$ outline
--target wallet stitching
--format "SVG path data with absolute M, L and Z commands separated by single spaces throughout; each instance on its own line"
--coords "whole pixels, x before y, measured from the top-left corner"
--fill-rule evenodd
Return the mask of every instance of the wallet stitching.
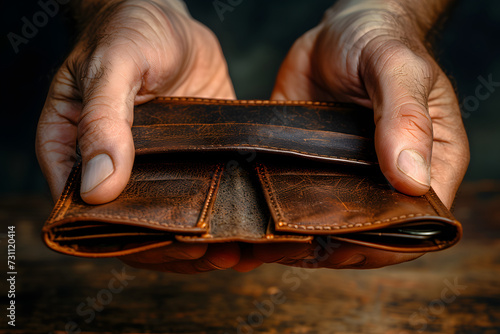
M 58 201 L 54 210 L 48 220 L 50 224 L 54 223 L 55 217 L 62 213 L 61 212 L 64 204 L 69 196 L 70 193 L 75 179 L 81 166 L 80 162 L 74 169 L 71 174 L 71 176 L 68 181 L 63 193 Z
M 335 230 L 368 226 L 380 224 L 401 219 L 426 216 L 430 216 L 430 214 L 414 213 L 416 214 L 410 214 L 398 216 L 393 217 L 375 221 L 371 222 L 351 224 L 338 225 L 334 226 L 326 225 L 301 225 L 282 222 L 279 225 L 280 227 L 285 226 L 296 229 L 311 230 Z
M 267 170 L 264 165 L 259 164 L 257 168 L 258 173 L 261 177 L 261 179 L 263 182 L 264 188 L 266 191 L 268 195 L 269 199 L 269 201 L 277 216 L 279 221 L 278 220 L 278 225 L 281 226 L 285 224 L 287 225 L 286 220 L 283 215 L 278 204 L 278 203 L 273 194 L 273 190 L 267 176 Z
M 215 189 L 218 183 L 218 180 L 222 171 L 222 169 L 221 164 L 217 165 L 217 166 L 212 179 L 208 194 L 207 199 L 203 207 L 202 212 L 200 216 L 199 222 L 197 223 L 197 227 L 203 228 L 206 227 L 206 217 L 207 217 L 210 205 L 215 192 Z M 199 226 L 200 224 L 201 222 L 201 226 Z
M 415 213 L 387 218 L 371 222 L 351 224 L 347 223 L 347 224 L 331 226 L 329 225 L 310 225 L 302 224 L 304 225 L 292 224 L 286 221 L 280 209 L 279 202 L 274 196 L 272 190 L 271 186 L 271 182 L 269 181 L 265 166 L 259 164 L 258 168 L 258 172 L 262 177 L 264 187 L 268 194 L 270 201 L 271 205 L 275 211 L 279 219 L 278 226 L 282 227 L 285 226 L 298 230 L 335 230 L 367 226 L 376 225 L 396 220 L 409 218 L 426 216 L 430 216 L 430 214 Z
M 134 221 L 143 223 L 169 227 L 188 228 L 192 228 L 194 227 L 190 225 L 170 224 L 147 219 L 127 216 L 113 215 L 106 214 L 88 213 L 81 214 L 69 214 L 64 216 L 64 218 L 77 218 L 86 217 L 107 218 Z M 69 194 L 73 183 L 76 177 L 78 171 L 81 165 L 79 164 L 75 169 L 71 176 L 71 177 L 65 190 L 61 197 L 59 205 L 54 211 L 54 213 L 49 219 L 49 221 L 55 218 L 61 209 Z M 220 164 L 217 168 L 215 174 L 220 170 Z M 199 228 L 196 226 L 194 228 Z M 213 194 L 213 191 L 210 192 Z
M 236 100 L 212 99 L 203 98 L 183 97 L 158 97 L 154 100 L 160 101 L 185 102 L 195 102 L 206 103 L 221 104 L 244 105 L 284 105 L 288 104 L 293 105 L 316 106 L 341 107 L 346 107 L 353 104 L 334 102 L 309 101 L 301 100 Z
M 193 226 L 188 225 L 172 224 L 164 223 L 153 220 L 149 220 L 147 219 L 127 216 L 113 215 L 106 214 L 88 213 L 81 214 L 70 214 L 65 216 L 65 218 L 72 218 L 89 217 L 106 218 L 110 218 L 114 219 L 134 221 L 151 224 L 155 225 L 171 227 L 188 228 L 193 228 Z

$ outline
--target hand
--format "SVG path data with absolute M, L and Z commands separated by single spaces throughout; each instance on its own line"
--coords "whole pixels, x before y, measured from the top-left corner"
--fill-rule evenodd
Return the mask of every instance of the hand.
M 255 258 L 253 254 L 251 244 L 240 244 L 233 242 L 229 243 L 207 244 L 192 244 L 177 242 L 164 247 L 120 257 L 120 260 L 133 267 L 166 272 L 173 272 L 187 274 L 192 274 L 215 270 L 222 270 L 230 268 L 240 272 L 247 272 L 261 265 L 262 261 Z
M 119 195 L 128 181 L 134 158 L 134 147 L 131 134 L 134 104 L 140 104 L 159 96 L 170 95 L 229 98 L 235 97 L 225 61 L 215 36 L 205 27 L 191 18 L 175 1 L 131 1 L 106 4 L 88 25 L 81 38 L 54 78 L 38 125 L 36 151 L 43 172 L 47 179 L 54 199 L 59 197 L 75 159 L 75 146 L 78 141 L 83 163 L 83 170 L 81 196 L 87 203 L 94 204 L 109 202 Z
M 373 109 L 376 127 L 375 144 L 381 170 L 395 188 L 409 195 L 424 195 L 431 185 L 445 205 L 450 207 L 467 168 L 469 157 L 467 137 L 462 123 L 457 100 L 452 86 L 446 76 L 426 50 L 421 33 L 414 28 L 415 22 L 407 22 L 412 15 L 402 7 L 386 5 L 391 1 L 365 1 L 370 5 L 351 5 L 351 1 L 341 1 L 328 11 L 323 21 L 296 41 L 282 65 L 272 95 L 272 99 L 309 100 L 324 100 L 356 103 Z
M 254 252 L 254 257 L 266 263 L 278 263 L 286 265 L 307 268 L 353 269 L 369 269 L 382 267 L 412 260 L 422 255 L 419 253 L 398 253 L 375 249 L 346 242 L 341 242 L 331 239 L 318 237 L 310 244 L 285 243 L 281 244 L 267 244 L 255 245 Z
M 207 28 L 191 18 L 179 1 L 130 1 L 103 1 L 100 10 L 85 23 L 86 28 L 76 46 L 54 77 L 38 126 L 36 145 L 37 156 L 43 172 L 48 181 L 54 200 L 60 196 L 74 161 L 77 141 L 82 155 L 83 169 L 81 192 L 82 199 L 91 204 L 105 203 L 117 197 L 128 183 L 134 159 L 134 147 L 131 132 L 134 105 L 165 95 L 209 97 L 231 99 L 235 97 L 225 61 L 216 38 Z M 156 268 L 153 264 L 171 262 L 163 268 L 172 271 L 186 271 L 187 265 L 181 262 L 188 259 L 198 263 L 191 266 L 202 271 L 209 269 L 211 263 L 215 265 L 211 268 L 230 268 L 238 263 L 240 256 L 239 248 L 234 244 L 218 246 L 174 244 L 165 248 L 144 252 L 140 255 L 127 257 L 137 266 Z
M 375 146 L 381 170 L 392 185 L 401 192 L 411 195 L 424 195 L 431 185 L 446 206 L 450 208 L 456 192 L 465 173 L 469 160 L 468 142 L 461 118 L 457 100 L 452 85 L 424 46 L 425 36 L 446 3 L 442 0 L 426 0 L 421 2 L 397 1 L 347 1 L 339 2 L 327 12 L 323 21 L 296 41 L 283 63 L 277 77 L 271 99 L 290 100 L 323 100 L 355 103 L 373 109 L 376 128 L 375 135 Z M 325 265 L 334 267 L 351 256 L 353 250 L 367 258 L 366 262 L 378 266 L 401 262 L 409 259 L 394 253 L 367 249 L 358 246 L 346 244 L 344 248 L 350 251 L 335 252 Z M 293 255 L 285 250 L 256 247 L 255 255 L 266 263 L 282 256 L 301 259 L 300 253 Z

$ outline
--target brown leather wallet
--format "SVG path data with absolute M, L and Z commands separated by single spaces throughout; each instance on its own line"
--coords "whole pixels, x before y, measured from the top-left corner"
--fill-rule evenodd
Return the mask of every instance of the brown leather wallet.
M 86 257 L 120 256 L 167 245 L 175 241 L 190 243 L 213 243 L 234 241 L 251 243 L 308 242 L 319 236 L 394 252 L 426 252 L 444 249 L 457 243 L 463 233 L 460 225 L 431 189 L 425 196 L 413 197 L 398 192 L 389 184 L 380 171 L 373 145 L 373 111 L 351 105 L 324 102 L 216 100 L 189 98 L 159 98 L 135 108 L 133 132 L 136 156 L 129 184 L 117 199 L 103 205 L 88 205 L 80 197 L 80 160 L 75 164 L 62 194 L 43 229 L 43 239 L 50 248 L 61 253 Z

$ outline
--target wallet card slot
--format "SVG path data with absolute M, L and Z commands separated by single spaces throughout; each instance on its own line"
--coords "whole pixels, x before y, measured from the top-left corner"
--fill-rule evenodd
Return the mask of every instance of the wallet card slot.
M 53 240 L 57 242 L 74 241 L 81 240 L 104 239 L 104 238 L 109 239 L 122 239 L 125 237 L 135 237 L 138 239 L 146 240 L 149 237 L 154 237 L 155 239 L 160 238 L 158 239 L 166 240 L 171 239 L 165 236 L 169 235 L 165 233 L 159 234 L 161 233 L 147 233 L 139 232 L 141 233 L 128 232 L 124 232 L 118 233 L 112 232 L 107 234 L 103 234 L 99 233 L 91 235 L 66 236 L 56 236 Z M 162 235 L 165 238 L 161 238 Z
M 54 240 L 84 239 L 86 238 L 101 237 L 105 236 L 110 237 L 114 236 L 119 237 L 127 235 L 136 235 L 139 237 L 145 235 L 168 235 L 171 233 L 142 227 L 126 225 L 122 224 L 118 225 L 114 224 L 92 224 L 86 225 L 84 221 L 75 226 L 66 226 L 55 228 L 51 232 L 55 235 Z
M 111 202 L 99 205 L 87 205 L 80 197 L 80 176 L 79 165 L 73 171 L 74 176 L 66 186 L 65 193 L 43 230 L 46 243 L 56 250 L 66 253 L 72 253 L 71 247 L 66 247 L 63 242 L 73 242 L 72 247 L 88 239 L 87 248 L 91 243 L 91 239 L 111 240 L 115 243 L 124 242 L 135 236 L 138 244 L 153 238 L 160 243 L 171 242 L 171 233 L 179 233 L 188 235 L 206 233 L 208 226 L 206 222 L 217 189 L 222 167 L 220 163 L 207 161 L 197 162 L 174 155 L 157 155 L 137 157 L 127 186 L 117 199 Z M 105 257 L 106 253 L 94 248 L 93 251 Z M 85 257 L 91 254 L 80 254 Z

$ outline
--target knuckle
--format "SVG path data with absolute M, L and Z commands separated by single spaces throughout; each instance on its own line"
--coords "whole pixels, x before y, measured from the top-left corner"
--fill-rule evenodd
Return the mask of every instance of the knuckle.
M 382 42 L 376 47 L 372 48 L 371 62 L 375 68 L 379 68 L 379 73 L 389 73 L 396 77 L 406 77 L 411 76 L 421 78 L 431 77 L 435 69 L 434 64 L 426 54 L 428 53 L 420 52 L 417 47 L 413 47 L 412 44 L 403 40 L 393 38 Z

